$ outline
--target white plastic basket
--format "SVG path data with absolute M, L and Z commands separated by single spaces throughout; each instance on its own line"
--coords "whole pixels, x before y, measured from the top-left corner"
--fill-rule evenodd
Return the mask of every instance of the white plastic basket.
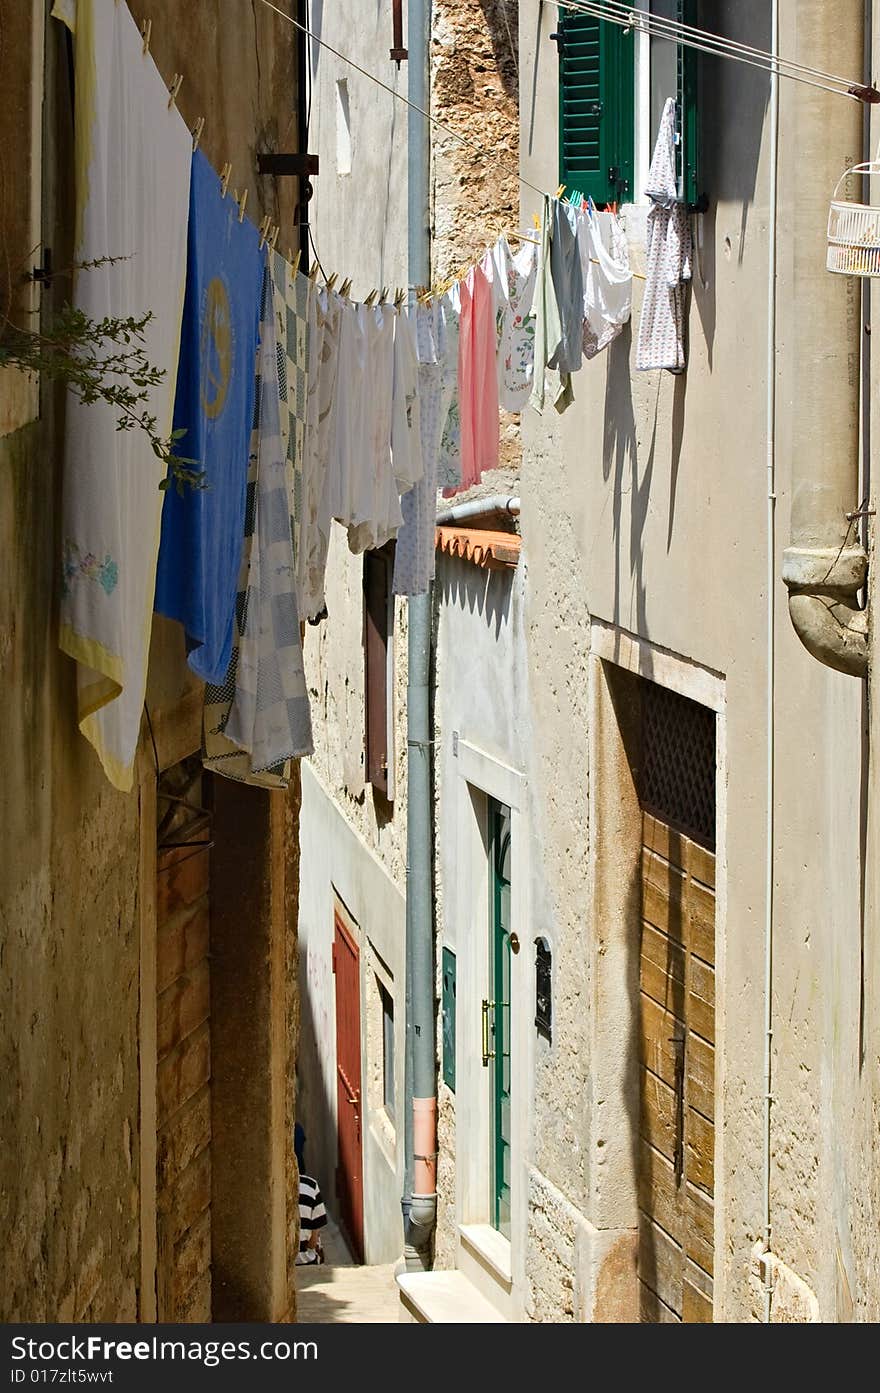
M 880 207 L 850 201 L 839 198 L 840 189 L 849 175 L 874 174 L 880 172 L 880 160 L 858 164 L 848 169 L 838 182 L 830 205 L 827 235 L 828 246 L 826 263 L 828 271 L 839 274 L 862 277 L 880 277 Z

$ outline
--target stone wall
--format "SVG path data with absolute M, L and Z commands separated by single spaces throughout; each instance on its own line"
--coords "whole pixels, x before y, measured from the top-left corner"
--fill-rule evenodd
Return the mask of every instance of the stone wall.
M 57 648 L 56 599 L 63 396 L 43 382 L 39 421 L 0 437 L 0 690 L 4 712 L 0 793 L 0 1135 L 0 1319 L 134 1321 L 141 1313 L 139 995 L 141 905 L 138 888 L 141 833 L 138 791 L 123 796 L 110 787 L 76 725 L 74 667 Z M 294 39 L 260 7 L 240 6 L 237 19 L 218 0 L 192 7 L 151 0 L 131 5 L 135 18 L 152 17 L 152 49 L 164 75 L 185 74 L 178 105 L 190 125 L 207 116 L 203 146 L 215 164 L 233 160 L 233 184 L 250 189 L 249 211 L 259 220 L 264 209 L 283 223 L 280 245 L 293 240 L 293 185 L 259 180 L 254 155 L 263 145 L 296 148 Z M 47 20 L 42 187 L 44 232 L 58 269 L 71 264 L 72 136 L 66 33 L 56 20 Z M 148 696 L 160 751 L 179 749 L 178 758 L 198 746 L 200 692 L 187 675 L 178 627 L 160 622 L 155 625 Z M 9 52 L 21 82 L 4 84 L 3 149 L 18 149 L 30 70 L 22 36 L 3 14 L 4 60 Z M 0 231 L 5 266 L 26 267 L 34 251 L 26 229 L 3 209 Z M 290 1140 L 297 979 L 288 964 L 286 1055 L 288 1084 L 286 1134 Z M 17 417 L 8 410 L 18 387 L 0 378 L 0 421 L 6 429 Z M 61 304 L 70 286 L 60 277 L 43 305 Z M 287 1208 L 295 1225 L 295 1173 L 291 1165 Z M 296 855 L 296 838 L 287 826 L 288 865 Z M 296 1232 L 288 1237 L 291 1272 Z

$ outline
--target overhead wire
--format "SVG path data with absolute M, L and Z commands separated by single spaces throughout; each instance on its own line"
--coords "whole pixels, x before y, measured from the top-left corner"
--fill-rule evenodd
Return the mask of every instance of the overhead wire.
M 625 29 L 630 29 L 714 56 L 724 58 L 822 90 L 854 100 L 874 103 L 880 100 L 880 96 L 875 87 L 796 62 L 763 50 L 642 9 L 618 0 L 550 0 L 560 11 L 591 16 Z
M 413 102 L 406 96 L 360 65 L 353 59 L 340 51 L 316 34 L 312 30 L 268 0 L 261 0 L 262 4 L 343 62 L 426 119 L 430 123 L 466 148 L 481 156 L 491 153 L 488 149 L 473 142 Z M 545 191 L 522 176 L 517 169 L 516 176 L 519 182 L 543 198 L 548 196 Z

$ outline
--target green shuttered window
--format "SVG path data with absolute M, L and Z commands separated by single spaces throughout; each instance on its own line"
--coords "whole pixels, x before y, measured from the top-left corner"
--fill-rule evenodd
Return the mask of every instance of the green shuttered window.
M 560 179 L 569 189 L 576 188 L 599 204 L 632 199 L 634 155 L 634 33 L 626 33 L 619 26 L 588 16 L 559 13 L 560 109 Z
M 559 44 L 560 140 L 560 182 L 591 197 L 598 205 L 634 200 L 641 192 L 633 187 L 638 120 L 650 125 L 642 137 L 647 139 L 650 159 L 664 102 L 671 95 L 677 101 L 679 198 L 696 205 L 700 194 L 698 94 L 698 52 L 655 36 L 650 39 L 650 110 L 637 115 L 635 103 L 636 81 L 636 32 L 588 15 L 560 12 L 556 35 Z M 697 23 L 697 0 L 652 0 L 651 13 L 689 24 Z

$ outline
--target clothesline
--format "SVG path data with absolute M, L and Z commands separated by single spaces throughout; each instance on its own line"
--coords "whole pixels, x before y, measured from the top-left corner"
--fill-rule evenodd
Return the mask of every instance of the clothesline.
M 871 104 L 880 103 L 880 94 L 874 85 L 838 76 L 754 46 L 741 43 L 671 18 L 654 14 L 637 6 L 616 0 L 550 0 L 559 10 L 594 17 L 621 27 L 664 39 L 694 50 L 734 61 L 838 95 Z

